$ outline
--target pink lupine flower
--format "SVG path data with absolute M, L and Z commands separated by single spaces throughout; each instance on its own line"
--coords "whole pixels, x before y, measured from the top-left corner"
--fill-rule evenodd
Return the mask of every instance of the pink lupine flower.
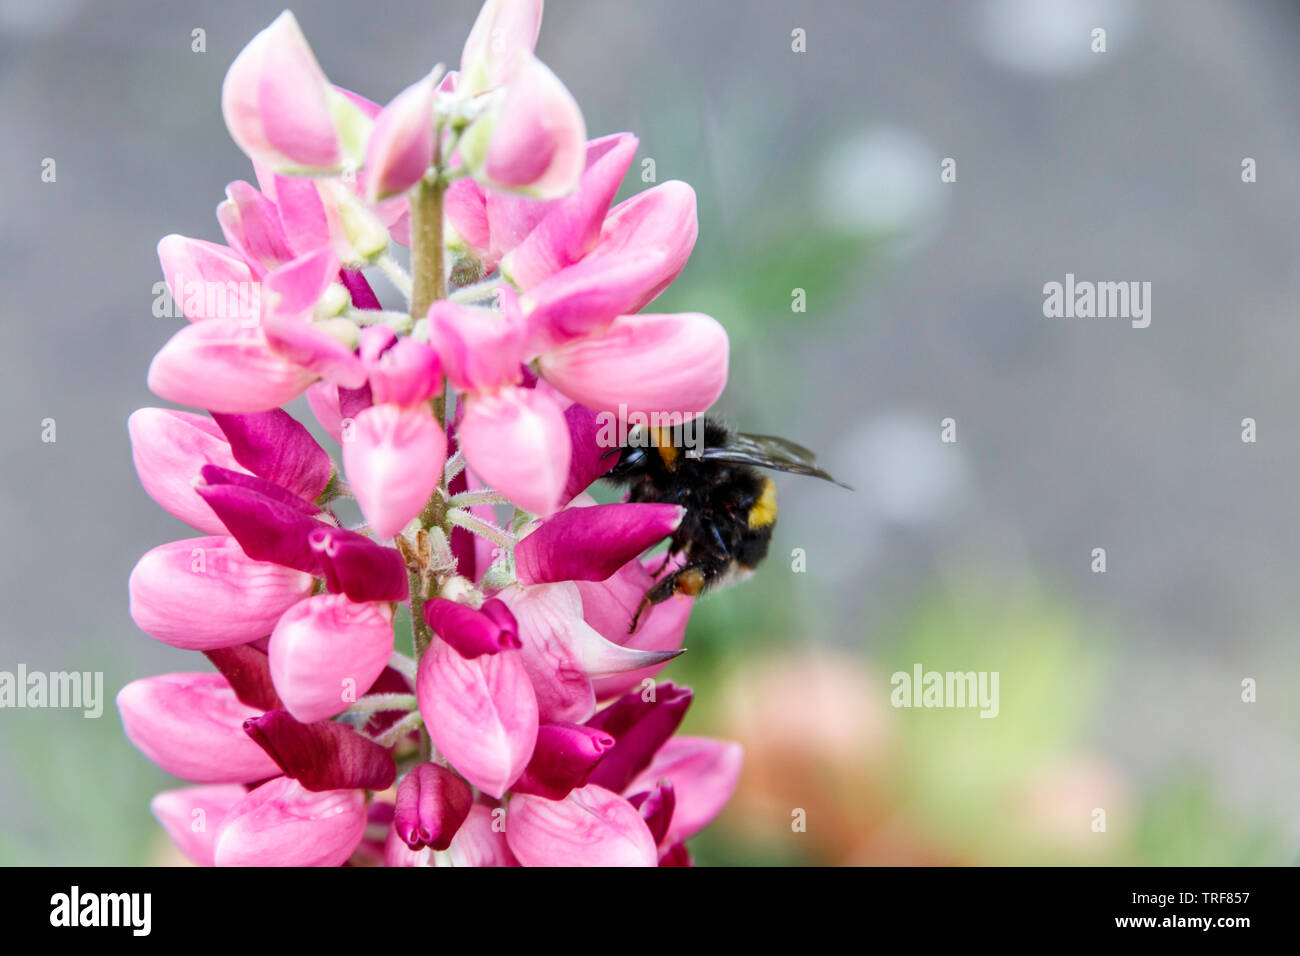
M 459 73 L 430 73 L 383 107 L 330 84 L 290 13 L 253 38 L 228 71 L 222 111 L 257 180 L 231 182 L 216 212 L 225 245 L 170 235 L 158 245 L 165 281 L 189 322 L 164 345 L 150 366 L 149 385 L 160 396 L 210 414 L 142 408 L 128 422 L 136 468 L 151 498 L 205 535 L 155 547 L 140 559 L 128 584 L 133 619 L 154 639 L 203 653 L 218 673 L 172 674 L 131 682 L 117 697 L 126 736 L 160 768 L 202 786 L 159 793 L 152 810 L 186 856 L 203 865 L 690 865 L 685 842 L 718 812 L 737 782 L 740 748 L 704 738 L 675 738 L 691 692 L 654 678 L 680 652 L 693 600 L 676 595 L 628 629 L 648 590 L 683 559 L 646 556 L 685 520 L 678 504 L 596 503 L 584 492 L 616 462 L 604 433 L 612 413 L 703 413 L 727 383 L 728 337 L 710 316 L 639 313 L 681 272 L 698 233 L 694 193 L 681 182 L 659 185 L 610 208 L 638 145 L 629 132 L 587 140 L 582 113 L 563 83 L 534 56 L 541 0 L 487 0 L 464 47 Z M 333 457 L 281 406 L 302 394 L 337 448 Z M 393 651 L 397 604 L 407 602 L 414 659 Z M 407 304 L 386 307 L 363 271 L 380 267 Z M 354 497 L 363 521 L 345 526 L 336 499 Z M 390 252 L 393 244 L 410 246 L 410 275 Z
M 511 801 L 506 832 L 510 849 L 524 866 L 656 866 L 658 854 L 653 836 L 637 809 L 619 795 L 593 784 L 571 792 L 562 800 L 557 801 L 527 794 L 519 794 Z
M 471 125 L 461 144 L 460 157 L 475 173 L 478 180 L 491 188 L 517 191 L 534 198 L 552 199 L 573 191 L 583 170 L 586 129 L 582 114 L 572 95 L 555 74 L 531 53 L 521 53 L 505 95 L 496 107 Z
M 314 579 L 306 573 L 274 564 L 250 560 L 234 539 L 226 535 L 180 540 L 152 549 L 137 564 L 129 580 L 131 615 L 138 627 L 153 638 L 183 649 L 204 650 L 246 643 L 264 636 L 286 610 L 311 593 Z
M 496 89 L 510 81 L 520 55 L 533 53 L 540 30 L 543 10 L 542 0 L 487 0 L 478 15 L 465 42 L 461 56 L 461 74 L 465 90 L 472 95 Z
M 197 783 L 247 783 L 278 775 L 276 764 L 242 732 L 243 721 L 257 715 L 237 699 L 228 682 L 221 675 L 196 673 L 167 675 L 133 681 L 118 694 L 117 703 L 128 738 L 155 763 L 174 776 Z
M 362 840 L 366 826 L 365 795 L 361 790 L 336 790 L 314 793 L 289 777 L 280 777 L 252 791 L 229 811 L 224 819 L 214 847 L 214 861 L 216 866 L 337 866 L 346 861 Z
M 320 720 L 339 714 L 380 676 L 391 655 L 393 642 L 391 614 L 385 602 L 354 603 L 344 595 L 319 595 L 297 603 L 280 617 L 268 646 L 272 679 L 289 712 L 304 722 Z
M 297 170 L 329 171 L 338 168 L 346 156 L 350 130 L 339 131 L 340 120 L 355 122 L 347 113 L 347 101 L 333 91 L 292 13 L 285 11 L 268 27 L 252 39 L 231 65 L 222 88 L 222 111 L 233 139 L 252 158 L 271 166 Z
M 244 787 L 236 784 L 187 787 L 163 792 L 154 797 L 150 805 L 151 811 L 184 855 L 198 866 L 215 866 L 215 843 L 220 824 L 230 809 L 242 801 L 248 792 Z
M 193 478 L 206 463 L 230 470 L 242 470 L 235 460 L 229 442 L 218 425 L 209 417 L 188 412 L 156 408 L 143 408 L 133 412 L 128 421 L 134 464 L 142 485 L 151 498 L 168 512 L 198 530 L 210 534 L 225 534 L 225 526 L 193 487 Z
M 481 803 L 476 803 L 453 839 L 448 853 L 454 866 L 464 866 L 512 867 L 520 865 L 509 848 L 504 826 L 498 826 L 498 821 L 504 818 L 505 810 L 499 807 L 491 807 Z
M 395 535 L 424 508 L 436 486 L 446 457 L 446 434 L 433 415 L 428 400 L 443 387 L 437 353 L 427 345 L 407 339 L 399 340 L 389 331 L 376 327 L 366 329 L 361 341 L 361 360 L 368 374 L 373 405 L 357 412 L 350 436 L 343 446 L 343 464 L 365 517 L 378 536 L 385 538 Z
M 488 795 L 499 799 L 519 776 L 532 755 L 539 723 L 537 700 L 530 677 L 517 650 L 465 659 L 444 641 L 434 641 L 421 660 L 417 686 L 420 710 L 434 745 L 466 780 Z
M 421 180 L 433 160 L 435 140 L 434 128 L 431 122 L 438 85 L 437 76 L 431 75 L 402 91 L 380 114 L 368 142 L 365 166 L 368 172 L 367 199 L 372 202 L 405 192 Z
M 148 384 L 154 393 L 169 401 L 229 413 L 259 412 L 285 404 L 300 394 L 315 378 L 311 373 L 273 350 L 260 328 L 248 328 L 240 319 L 211 319 L 190 325 L 178 331 L 155 357 L 149 369 Z
M 654 758 L 626 788 L 626 792 L 633 793 L 650 788 L 659 780 L 673 780 L 678 795 L 670 823 L 660 841 L 661 845 L 677 844 L 694 835 L 717 815 L 730 797 L 738 782 L 743 754 L 739 744 L 705 738 L 680 736 L 665 742 Z
M 551 385 L 588 407 L 601 411 L 650 414 L 667 411 L 698 414 L 713 404 L 726 385 L 729 341 L 719 322 L 698 312 L 675 315 L 626 315 L 618 318 L 599 336 L 580 340 L 540 355 L 538 369 Z
M 260 291 L 253 271 L 241 257 L 230 249 L 214 243 L 173 234 L 165 237 L 158 243 L 158 253 L 167 286 L 174 301 L 191 322 L 217 318 L 234 318 L 251 327 L 257 324 L 260 314 Z

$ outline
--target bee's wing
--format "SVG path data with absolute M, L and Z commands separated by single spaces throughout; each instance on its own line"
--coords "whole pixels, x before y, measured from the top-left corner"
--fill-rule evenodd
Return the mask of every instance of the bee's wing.
M 782 471 L 821 478 L 845 488 L 851 488 L 815 465 L 816 456 L 812 451 L 796 443 L 780 437 L 739 433 L 730 433 L 725 444 L 706 448 L 698 457 L 703 460 L 724 461 L 756 466 Z

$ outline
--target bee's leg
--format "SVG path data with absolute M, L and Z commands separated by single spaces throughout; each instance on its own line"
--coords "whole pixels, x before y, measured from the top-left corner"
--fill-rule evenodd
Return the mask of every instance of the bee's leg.
M 662 603 L 678 593 L 696 596 L 702 592 L 707 582 L 707 572 L 704 566 L 699 564 L 692 564 L 684 567 L 657 582 L 646 594 L 632 620 L 629 633 L 634 632 L 642 615 L 650 606 Z

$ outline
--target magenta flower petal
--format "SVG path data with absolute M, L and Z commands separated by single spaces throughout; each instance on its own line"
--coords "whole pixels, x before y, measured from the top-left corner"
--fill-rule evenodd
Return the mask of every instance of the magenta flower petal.
M 228 413 L 259 412 L 285 404 L 298 396 L 316 378 L 311 372 L 281 356 L 270 347 L 260 329 L 246 327 L 238 319 L 212 319 L 181 328 L 153 358 L 148 375 L 149 388 L 157 395 L 172 402 Z
M 146 553 L 133 569 L 128 585 L 131 617 L 141 629 L 155 639 L 182 649 L 203 650 L 239 645 L 268 635 L 283 612 L 310 594 L 315 580 L 310 575 L 293 569 L 248 558 L 233 537 L 215 536 L 181 540 L 160 546 Z
M 466 782 L 451 770 L 433 763 L 424 763 L 411 770 L 398 785 L 395 803 L 394 827 L 400 838 L 414 851 L 427 846 L 439 851 L 447 849 L 472 809 L 473 795 Z
M 392 655 L 393 635 L 389 606 L 383 602 L 355 603 L 337 594 L 314 596 L 296 604 L 279 619 L 268 646 L 270 669 L 276 690 L 292 715 L 305 723 L 326 719 L 343 711 L 372 685 Z
M 212 419 L 195 413 L 157 408 L 141 408 L 132 414 L 128 421 L 134 463 L 142 485 L 151 498 L 168 512 L 200 531 L 210 534 L 226 534 L 226 527 L 194 488 L 194 481 L 203 466 L 209 464 L 232 470 L 242 470 L 235 460 L 228 441 Z
M 615 503 L 611 504 L 567 508 L 543 520 L 538 527 L 519 542 L 515 551 L 517 578 L 524 585 L 573 580 L 605 580 L 628 562 L 676 530 L 685 512 L 680 505 L 655 503 Z
M 494 394 L 470 396 L 458 436 L 467 462 L 487 485 L 499 491 L 525 510 L 542 515 L 551 513 L 558 506 L 568 475 L 570 455 L 568 429 L 562 412 L 549 397 L 526 388 L 504 388 Z
M 158 243 L 158 253 L 166 282 L 174 302 L 191 322 L 217 318 L 234 319 L 250 327 L 257 326 L 260 314 L 260 288 L 252 271 L 244 259 L 227 247 L 214 243 L 173 234 L 165 237 Z
M 684 844 L 679 842 L 668 847 L 661 855 L 659 865 L 661 867 L 689 867 L 694 865 L 689 852 Z
M 278 775 L 279 767 L 242 733 L 243 721 L 256 715 L 252 709 L 238 701 L 226 680 L 218 674 L 180 673 L 136 680 L 125 686 L 116 697 L 126 735 L 142 753 L 166 772 L 196 783 L 247 783 Z
M 325 171 L 338 167 L 343 155 L 330 104 L 330 85 L 292 13 L 285 11 L 248 43 L 230 66 L 222 86 L 222 112 L 232 138 L 250 158 L 276 168 L 296 168 Z
M 229 811 L 217 837 L 214 858 L 216 866 L 338 866 L 344 863 L 361 843 L 367 825 L 365 791 L 352 789 L 313 793 L 291 778 L 281 776 L 252 791 Z
M 618 459 L 609 447 L 602 447 L 597 440 L 601 427 L 597 412 L 575 402 L 565 409 L 565 419 L 569 429 L 571 449 L 570 471 L 561 498 L 563 503 L 569 502 L 612 468 Z
M 639 691 L 628 693 L 590 719 L 587 725 L 605 731 L 615 737 L 616 744 L 593 773 L 590 781 L 618 792 L 625 792 L 632 780 L 646 768 L 654 756 L 680 725 L 693 696 L 691 689 L 664 682 L 655 687 L 654 700 L 646 701 Z M 650 789 L 648 784 L 636 790 Z
M 340 273 L 340 280 L 347 289 L 355 307 L 362 310 L 380 310 L 382 305 L 361 270 L 344 268 Z
M 532 754 L 538 727 L 537 700 L 518 651 L 465 659 L 444 641 L 433 641 L 420 662 L 417 683 L 419 709 L 435 747 L 465 779 L 489 795 L 499 799 L 522 772 Z
M 384 846 L 384 867 L 432 867 L 436 865 L 433 851 L 427 847 L 416 850 L 410 849 L 398 834 L 395 825 L 390 824 L 386 836 Z
M 511 867 L 519 865 L 508 845 L 504 826 L 505 810 L 476 803 L 453 839 L 449 851 L 454 866 Z
M 314 501 L 325 488 L 331 475 L 331 465 L 329 457 L 303 425 L 282 409 L 278 408 L 255 414 L 243 415 L 215 414 L 214 419 L 230 443 L 231 452 L 237 462 L 252 473 L 277 484 L 306 501 Z
M 209 465 L 201 469 L 201 481 L 194 487 L 218 516 L 248 556 L 254 560 L 271 562 L 313 574 L 320 573 L 320 559 L 307 540 L 316 527 L 327 528 L 313 513 L 319 510 L 271 482 L 252 476 L 240 476 L 235 472 Z
M 397 549 L 382 546 L 361 534 L 345 529 L 330 527 L 317 522 L 307 535 L 308 544 L 318 559 L 320 571 L 330 592 L 345 594 L 353 602 L 402 601 L 408 597 L 408 580 L 404 561 Z
M 659 842 L 663 845 L 685 840 L 697 833 L 719 813 L 735 790 L 743 761 L 743 750 L 739 744 L 699 737 L 680 736 L 666 742 L 651 762 L 625 789 L 629 792 L 651 789 L 661 780 L 671 780 L 676 794 L 676 806 L 667 832 Z
M 577 262 L 596 246 L 607 211 L 636 152 L 638 141 L 631 133 L 618 133 L 590 141 L 586 147 L 586 168 L 573 195 L 551 202 L 544 216 L 521 243 L 505 256 L 501 264 L 502 269 L 520 289 L 528 290 L 561 269 Z
M 242 800 L 248 791 L 238 783 L 189 787 L 161 792 L 152 799 L 150 806 L 152 814 L 164 828 L 179 850 L 197 866 L 214 866 L 215 843 L 219 827 L 227 812 Z
M 463 658 L 470 659 L 483 655 L 521 647 L 517 623 L 508 609 L 501 601 L 493 599 L 485 603 L 483 611 L 444 598 L 436 597 L 423 604 L 423 616 L 433 633 L 452 646 Z
M 657 845 L 661 845 L 668 834 L 676 805 L 675 788 L 670 780 L 661 780 L 652 789 L 635 793 L 628 798 L 630 803 L 637 808 L 646 822 Z
M 419 182 L 432 162 L 434 149 L 433 107 L 437 85 L 435 76 L 431 74 L 398 94 L 379 115 L 371 132 L 366 151 L 366 197 L 371 203 L 395 194 L 404 192 Z
M 260 640 L 242 645 L 205 651 L 205 655 L 227 681 L 240 702 L 258 712 L 286 709 L 276 692 L 271 678 L 267 651 L 264 646 L 268 641 Z
M 564 800 L 556 801 L 527 794 L 517 794 L 512 798 L 507 820 L 507 839 L 511 849 L 523 866 L 657 866 L 658 854 L 653 837 L 639 812 L 619 795 L 591 784 L 573 791 Z
M 342 593 L 355 602 L 405 600 L 408 590 L 405 563 L 396 549 L 384 547 L 356 532 L 332 526 L 317 518 L 320 510 L 277 485 L 254 476 L 245 476 L 213 466 L 204 466 L 199 492 L 218 514 L 246 554 L 255 560 L 272 562 L 323 577 L 331 592 Z
M 723 391 L 727 378 L 729 347 L 726 332 L 716 320 L 696 312 L 672 315 L 622 315 L 599 335 L 544 353 L 538 360 L 542 376 L 559 391 L 594 410 L 616 413 L 677 413 L 690 417 L 708 408 Z
M 346 789 L 385 790 L 393 784 L 396 774 L 393 757 L 386 749 L 358 733 L 348 724 L 326 720 L 309 724 L 300 722 L 284 711 L 272 711 L 244 722 L 243 729 L 275 762 L 286 776 L 296 779 L 307 789 L 315 792 Z
M 511 788 L 514 793 L 528 793 L 560 801 L 572 790 L 585 785 L 592 771 L 608 749 L 614 745 L 614 738 L 603 731 L 571 723 L 548 723 L 539 728 L 537 743 L 533 756 L 524 772 Z
M 346 474 L 368 523 L 379 538 L 388 538 L 397 534 L 424 509 L 441 476 L 446 455 L 446 434 L 427 404 L 407 407 L 377 403 L 355 417 L 350 441 L 343 443 L 343 461 Z

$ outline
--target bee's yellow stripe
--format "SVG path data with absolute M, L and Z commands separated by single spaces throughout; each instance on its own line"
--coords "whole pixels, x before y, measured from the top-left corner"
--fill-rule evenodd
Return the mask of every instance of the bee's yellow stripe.
M 679 451 L 673 443 L 673 432 L 672 428 L 662 427 L 657 430 L 655 441 L 658 452 L 666 467 L 672 470 L 675 466 Z
M 752 530 L 773 525 L 775 521 L 777 512 L 777 496 L 775 484 L 770 478 L 764 478 L 763 489 L 758 500 L 751 509 L 748 516 L 748 527 Z

